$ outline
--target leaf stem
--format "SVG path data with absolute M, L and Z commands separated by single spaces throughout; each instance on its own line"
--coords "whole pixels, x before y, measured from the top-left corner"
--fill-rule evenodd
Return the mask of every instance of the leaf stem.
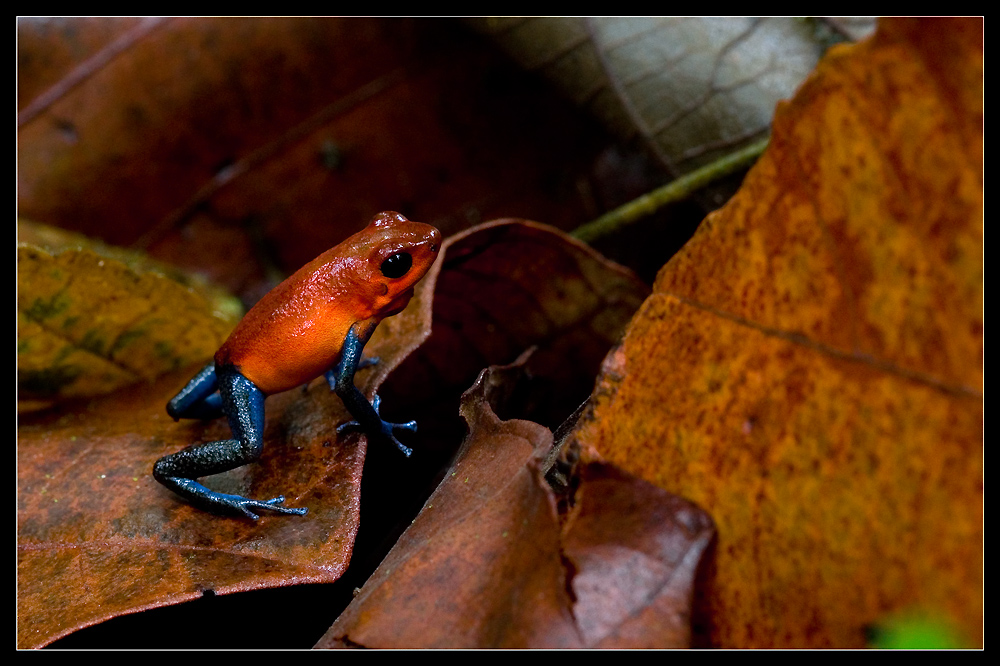
M 770 138 L 764 138 L 737 151 L 724 156 L 704 166 L 629 202 L 572 231 L 570 235 L 589 244 L 599 238 L 609 235 L 671 203 L 684 200 L 699 189 L 712 182 L 737 171 L 751 164 L 762 154 Z

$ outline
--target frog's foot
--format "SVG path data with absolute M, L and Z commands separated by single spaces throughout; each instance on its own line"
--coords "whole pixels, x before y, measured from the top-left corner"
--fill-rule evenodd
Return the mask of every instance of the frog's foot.
M 412 449 L 401 443 L 394 434 L 396 430 L 411 432 L 417 432 L 417 422 L 412 420 L 404 423 L 394 423 L 383 420 L 379 417 L 378 433 L 369 432 L 359 421 L 354 420 L 341 424 L 336 431 L 338 436 L 345 432 L 362 431 L 371 436 L 381 436 L 389 441 L 408 458 L 412 453 Z M 376 393 L 371 403 L 376 415 L 379 415 L 380 398 Z
M 255 521 L 260 518 L 254 511 L 269 511 L 286 515 L 306 515 L 308 508 L 293 508 L 281 506 L 285 500 L 284 496 L 279 496 L 266 500 L 255 500 L 236 495 L 221 493 L 210 490 L 196 481 L 177 477 L 173 477 L 169 485 L 179 494 L 189 499 L 191 503 L 214 513 L 244 517 Z

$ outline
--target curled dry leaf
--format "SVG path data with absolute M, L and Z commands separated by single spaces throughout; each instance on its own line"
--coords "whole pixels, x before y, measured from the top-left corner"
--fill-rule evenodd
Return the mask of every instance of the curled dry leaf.
M 653 293 L 633 320 L 621 347 L 609 356 L 593 398 L 594 412 L 580 423 L 575 439 L 621 467 L 704 507 L 718 524 L 718 550 L 710 586 L 700 602 L 701 643 L 729 647 L 864 647 L 866 626 L 897 610 L 913 607 L 957 621 L 971 643 L 983 641 L 983 324 L 982 19 L 885 20 L 872 40 L 832 50 L 792 101 L 778 108 L 770 147 L 730 204 L 707 219 L 693 239 L 659 274 Z
M 501 421 L 490 406 L 511 368 L 489 368 L 463 397 L 462 412 L 471 429 L 445 479 L 352 603 L 316 647 L 422 648 L 681 647 L 689 645 L 692 586 L 698 562 L 713 533 L 710 519 L 695 506 L 597 461 L 582 466 L 576 505 L 570 516 L 561 522 L 553 492 L 544 479 L 540 464 L 553 443 L 550 430 L 523 419 Z
M 120 252 L 111 259 L 99 244 L 92 249 L 79 249 L 85 241 L 65 239 L 57 231 L 19 223 L 19 235 L 50 247 L 68 247 L 54 256 L 34 245 L 23 244 L 18 246 L 18 396 L 20 406 L 45 406 L 58 399 L 87 397 L 111 392 L 127 385 L 154 378 L 212 356 L 239 317 L 239 306 L 223 294 L 204 285 L 186 286 L 159 273 L 137 272 L 117 259 L 126 257 Z
M 812 70 L 829 43 L 868 33 L 874 27 L 872 18 L 840 23 L 820 19 L 712 17 L 534 17 L 490 18 L 470 19 L 472 25 L 491 36 L 525 68 L 541 72 L 558 84 L 573 100 L 590 111 L 620 136 L 629 139 L 638 137 L 673 175 L 684 174 L 767 133 L 777 101 L 789 97 Z
M 91 402 L 86 411 L 47 414 L 22 418 L 18 433 L 18 647 L 40 647 L 76 629 L 122 614 L 193 599 L 209 589 L 219 594 L 310 582 L 334 582 L 347 568 L 359 522 L 359 488 L 366 447 L 363 435 L 336 437 L 336 425 L 352 419 L 322 379 L 305 392 L 294 390 L 268 398 L 264 453 L 258 463 L 208 478 L 208 485 L 218 490 L 258 498 L 285 495 L 287 506 L 307 506 L 309 514 L 295 518 L 264 516 L 257 523 L 212 515 L 187 505 L 152 479 L 151 470 L 156 459 L 196 442 L 230 437 L 225 421 L 173 423 L 164 410 L 166 404 L 197 368 Z M 429 332 L 430 285 L 421 282 L 408 310 L 390 319 L 392 330 L 374 335 L 366 350 L 382 359 L 378 367 L 359 371 L 357 385 L 370 396 L 383 376 Z

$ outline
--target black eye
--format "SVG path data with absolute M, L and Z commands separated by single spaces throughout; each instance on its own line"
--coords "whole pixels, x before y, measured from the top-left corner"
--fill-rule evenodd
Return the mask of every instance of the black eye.
M 412 258 L 410 254 L 405 252 L 401 252 L 388 257 L 381 265 L 381 271 L 384 276 L 391 279 L 402 277 L 409 271 L 412 265 Z

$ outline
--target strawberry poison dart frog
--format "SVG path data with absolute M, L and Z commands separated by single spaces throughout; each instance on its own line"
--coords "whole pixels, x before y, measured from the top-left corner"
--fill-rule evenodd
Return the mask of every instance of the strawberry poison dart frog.
M 356 370 L 378 359 L 362 359 L 362 350 L 380 321 L 403 310 L 413 295 L 414 287 L 436 260 L 442 234 L 432 226 L 410 221 L 395 211 L 377 214 L 365 229 L 314 259 L 268 293 L 248 312 L 216 354 L 213 362 L 196 375 L 166 406 L 172 418 L 207 419 L 227 415 L 233 438 L 198 444 L 157 460 L 152 471 L 156 480 L 197 506 L 215 513 L 257 518 L 255 511 L 266 510 L 284 514 L 304 515 L 308 509 L 283 507 L 283 495 L 263 501 L 212 491 L 194 479 L 243 466 L 258 459 L 262 452 L 265 396 L 297 387 L 323 374 L 356 420 L 340 426 L 338 433 L 347 428 L 362 428 L 371 438 L 391 442 L 407 457 L 412 451 L 396 438 L 396 430 L 416 431 L 416 423 L 390 423 L 380 418 L 378 395 L 369 403 L 353 383 Z

